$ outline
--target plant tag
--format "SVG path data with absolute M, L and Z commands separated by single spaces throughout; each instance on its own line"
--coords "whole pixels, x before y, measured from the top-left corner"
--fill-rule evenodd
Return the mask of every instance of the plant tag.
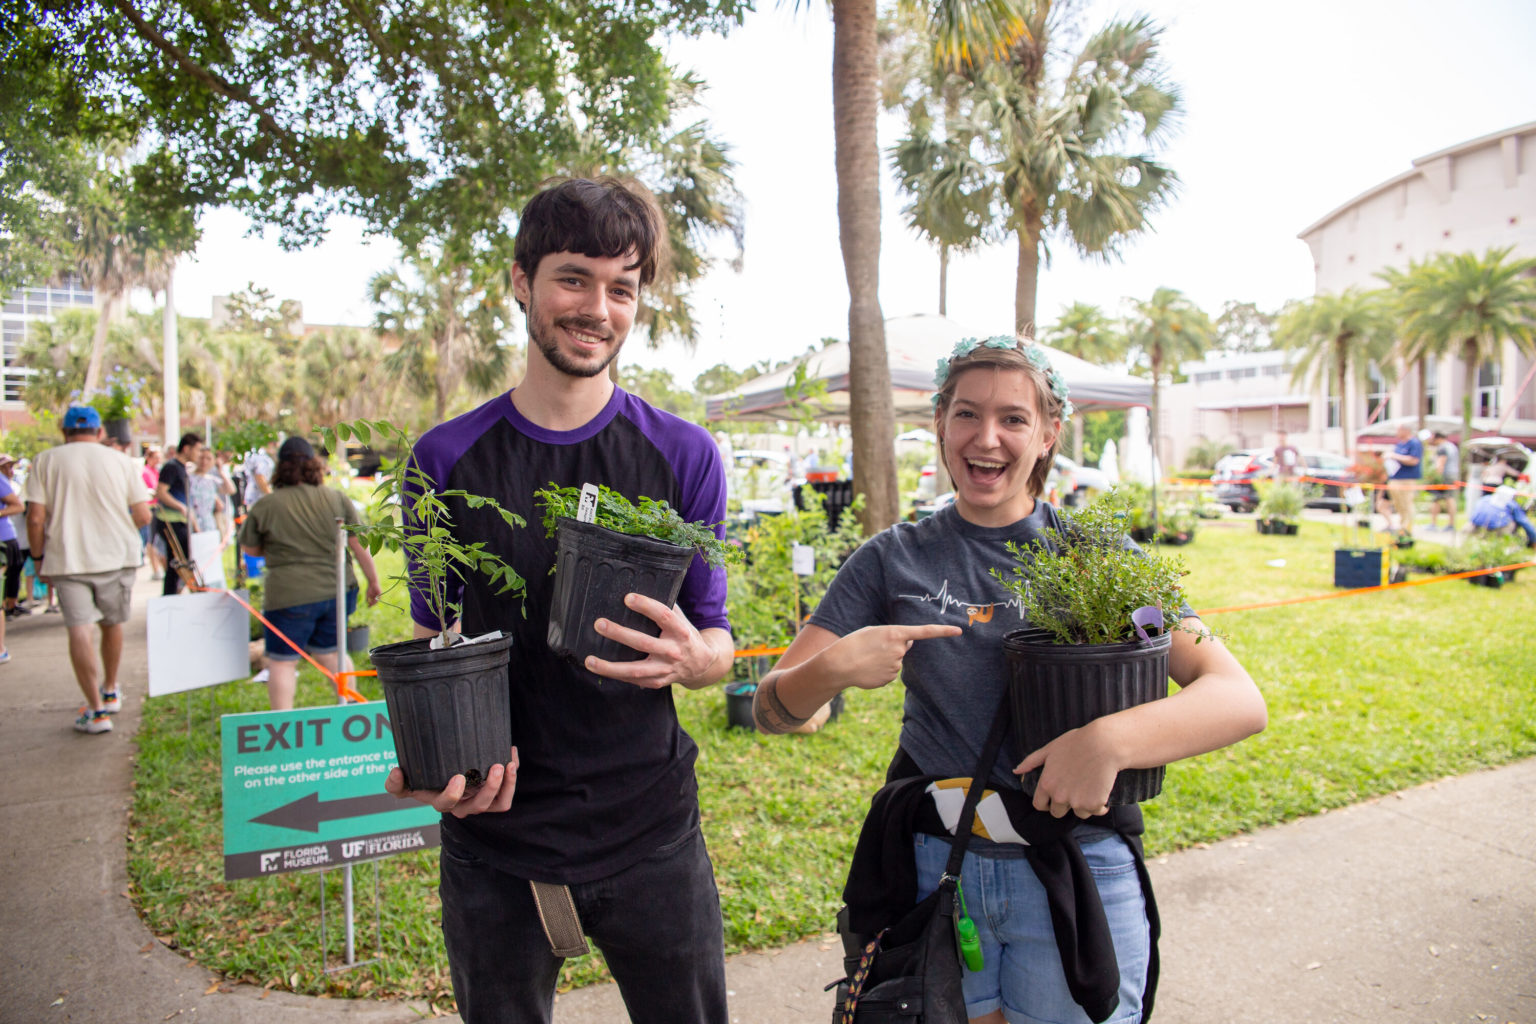
M 460 634 L 451 631 L 447 634 L 449 639 L 447 644 L 443 644 L 443 634 L 434 635 L 429 642 L 429 649 L 436 650 L 446 647 L 466 645 L 489 642 L 499 639 L 504 635 L 499 630 L 471 638 L 464 637 Z
M 813 546 L 796 543 L 792 547 L 792 568 L 795 575 L 802 576 L 811 576 L 815 570 L 815 555 Z
M 590 483 L 586 483 L 582 486 L 576 518 L 578 522 L 589 523 L 595 522 L 599 493 L 597 485 Z

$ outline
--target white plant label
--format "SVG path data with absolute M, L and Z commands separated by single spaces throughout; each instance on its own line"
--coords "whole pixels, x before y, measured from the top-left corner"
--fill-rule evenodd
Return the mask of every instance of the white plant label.
M 599 493 L 598 485 L 587 483 L 582 486 L 576 518 L 578 522 L 589 523 L 595 522 Z
M 802 576 L 809 576 L 815 573 L 815 558 L 813 546 L 795 543 L 792 547 L 792 568 L 795 575 Z

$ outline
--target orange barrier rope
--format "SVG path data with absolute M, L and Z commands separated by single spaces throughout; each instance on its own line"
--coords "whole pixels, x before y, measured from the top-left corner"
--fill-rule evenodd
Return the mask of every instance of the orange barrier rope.
M 234 600 L 243 607 L 325 677 L 335 688 L 338 696 L 359 703 L 367 702 L 367 698 L 345 681 L 349 677 L 377 676 L 374 670 L 361 670 L 332 672 L 326 669 L 249 604 L 230 590 L 196 585 L 188 588 L 194 592 L 205 592 L 222 593 Z M 338 648 L 338 660 L 342 653 Z
M 1383 591 L 1488 575 L 1494 573 L 1536 567 L 1536 562 L 1526 562 L 1459 573 L 1436 576 L 1424 579 L 1385 584 L 1285 599 L 1212 609 L 1200 610 L 1195 613 L 1202 616 L 1253 610 L 1354 596 L 1365 593 Z

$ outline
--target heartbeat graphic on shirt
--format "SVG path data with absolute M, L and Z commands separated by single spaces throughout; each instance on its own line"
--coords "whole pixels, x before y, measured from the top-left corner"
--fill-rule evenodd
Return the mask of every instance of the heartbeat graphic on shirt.
M 967 627 L 971 626 L 978 622 L 991 622 L 996 607 L 1012 608 L 1016 611 L 1020 619 L 1024 618 L 1022 601 L 1018 596 L 1013 596 L 1002 602 L 974 602 L 957 597 L 950 593 L 949 583 L 946 579 L 938 592 L 920 595 L 912 594 L 899 594 L 897 598 L 929 603 L 937 603 L 940 607 L 941 615 L 947 613 L 950 607 L 963 608 L 967 615 Z

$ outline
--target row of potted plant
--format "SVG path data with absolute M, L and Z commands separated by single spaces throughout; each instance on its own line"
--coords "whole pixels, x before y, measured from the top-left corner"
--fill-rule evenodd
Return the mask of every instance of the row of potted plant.
M 1455 546 L 1445 547 L 1429 546 L 1399 549 L 1394 554 L 1393 581 L 1400 582 L 1412 573 L 1442 575 L 1469 572 L 1516 564 L 1532 560 L 1531 552 L 1514 537 L 1497 535 L 1471 536 Z M 1467 578 L 1475 585 L 1497 588 L 1514 581 L 1518 570 L 1511 569 Z

